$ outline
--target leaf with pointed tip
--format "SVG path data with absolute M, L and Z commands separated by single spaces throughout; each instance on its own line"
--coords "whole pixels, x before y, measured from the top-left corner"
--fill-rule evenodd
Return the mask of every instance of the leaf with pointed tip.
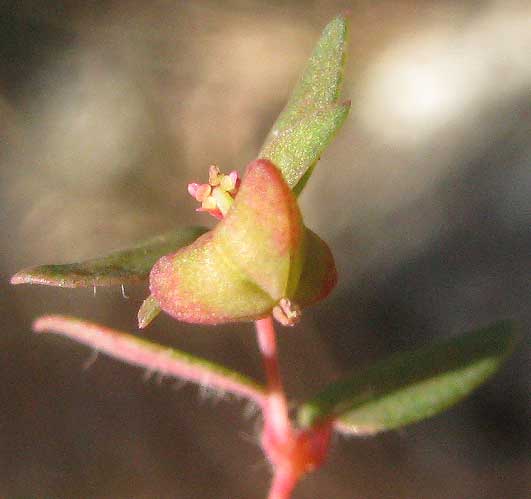
M 199 226 L 189 228 L 177 229 L 149 239 L 129 249 L 114 252 L 106 256 L 79 263 L 56 265 L 45 265 L 28 268 L 20 271 L 11 278 L 11 284 L 19 284 L 28 283 L 72 288 L 79 287 L 108 286 L 134 283 L 147 278 L 154 263 L 161 257 L 191 243 L 208 230 Z
M 415 351 L 397 354 L 347 379 L 332 384 L 312 400 L 302 405 L 298 412 L 298 422 L 303 427 L 310 427 L 326 419 L 337 418 L 342 430 L 358 434 L 372 434 L 400 427 L 432 416 L 451 406 L 466 396 L 495 373 L 512 351 L 518 338 L 511 323 L 501 322 L 489 327 Z
M 272 160 L 282 172 L 289 186 L 293 189 L 308 170 L 313 167 L 344 121 L 348 113 L 350 103 L 338 105 L 343 80 L 348 36 L 348 21 L 345 16 L 338 16 L 326 26 L 315 48 L 301 77 L 284 109 L 277 119 L 265 141 L 259 156 Z M 302 190 L 302 185 L 297 192 Z
M 299 80 L 290 97 L 288 102 L 273 126 L 272 132 L 285 130 L 292 127 L 299 122 L 302 116 L 313 113 L 317 109 L 325 107 L 338 101 L 343 83 L 345 59 L 348 42 L 348 19 L 344 15 L 340 15 L 335 18 L 325 27 Z

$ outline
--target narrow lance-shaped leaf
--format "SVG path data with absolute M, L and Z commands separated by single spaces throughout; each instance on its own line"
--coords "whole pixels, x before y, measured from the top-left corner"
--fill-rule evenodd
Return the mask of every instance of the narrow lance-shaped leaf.
M 298 194 L 302 189 L 303 185 L 296 189 L 297 185 L 306 172 L 313 167 L 344 121 L 350 107 L 350 103 L 338 104 L 343 80 L 348 34 L 348 20 L 343 16 L 338 16 L 326 26 L 316 46 L 304 71 L 287 104 L 273 126 L 261 150 L 259 157 L 270 159 L 281 171 L 289 186 Z
M 371 434 L 400 427 L 433 416 L 461 400 L 496 372 L 513 349 L 517 339 L 511 323 L 503 322 L 417 351 L 397 354 L 347 379 L 332 384 L 312 400 L 301 406 L 298 412 L 299 425 L 309 427 L 329 418 L 337 418 L 341 429 L 358 434 Z
M 48 332 L 61 334 L 91 347 L 96 351 L 104 353 L 114 358 L 149 370 L 165 376 L 172 376 L 223 392 L 232 393 L 249 399 L 261 405 L 265 396 L 263 387 L 251 379 L 242 374 L 215 363 L 179 350 L 162 346 L 128 334 L 93 323 L 66 316 L 46 316 L 38 319 L 33 326 L 34 331 L 41 333 Z
M 191 243 L 208 230 L 200 227 L 192 227 L 173 230 L 158 236 L 153 237 L 140 243 L 132 248 L 114 252 L 106 256 L 77 263 L 57 265 L 42 265 L 21 270 L 12 277 L 11 284 L 17 284 L 29 283 L 72 288 L 79 287 L 108 286 L 134 283 L 147 278 L 154 263 L 161 257 Z

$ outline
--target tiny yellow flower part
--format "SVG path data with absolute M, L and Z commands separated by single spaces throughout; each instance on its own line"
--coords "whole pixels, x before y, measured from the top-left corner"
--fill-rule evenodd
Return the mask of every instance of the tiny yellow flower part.
M 215 165 L 211 165 L 209 168 L 209 184 L 212 186 L 216 186 L 220 184 L 220 177 L 221 175 L 219 167 Z
M 228 212 L 233 203 L 233 199 L 231 195 L 227 192 L 223 190 L 220 186 L 214 188 L 210 199 L 214 200 L 216 208 L 220 211 L 224 217 Z
M 217 202 L 214 196 L 208 195 L 202 202 L 201 207 L 196 211 L 200 211 L 215 212 L 219 211 L 217 204 Z M 220 218 L 222 217 L 217 217 Z
M 221 173 L 219 167 L 212 165 L 209 168 L 209 182 L 206 184 L 190 183 L 188 186 L 188 191 L 202 206 L 195 211 L 203 211 L 208 213 L 216 218 L 221 219 L 226 215 L 232 204 L 239 187 L 240 181 L 237 171 L 232 171 L 227 175 Z
M 300 307 L 287 298 L 282 298 L 279 302 L 273 309 L 273 317 L 280 323 L 285 326 L 291 327 L 297 324 L 300 320 L 302 313 Z
M 225 175 L 221 178 L 220 185 L 221 189 L 231 194 L 235 194 L 239 183 L 239 179 L 237 171 L 232 171 L 229 175 Z

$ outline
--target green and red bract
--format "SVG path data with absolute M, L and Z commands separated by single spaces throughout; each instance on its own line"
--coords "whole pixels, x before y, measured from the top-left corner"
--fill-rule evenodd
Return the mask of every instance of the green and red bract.
M 337 281 L 336 272 L 331 252 L 323 241 L 304 227 L 296 199 L 277 167 L 268 160 L 258 159 L 249 164 L 231 208 L 214 229 L 200 237 L 192 244 L 158 260 L 150 273 L 150 291 L 162 310 L 180 320 L 194 323 L 211 324 L 255 320 L 268 315 L 282 299 L 293 301 L 299 305 L 307 305 L 327 296 Z

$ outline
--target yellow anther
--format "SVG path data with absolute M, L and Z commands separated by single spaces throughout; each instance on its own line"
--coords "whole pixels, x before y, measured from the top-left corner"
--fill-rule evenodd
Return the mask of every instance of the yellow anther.
M 195 195 L 196 200 L 200 202 L 204 202 L 210 195 L 212 190 L 211 186 L 208 184 L 202 184 L 198 186 L 196 190 Z
M 236 186 L 236 180 L 232 177 L 229 175 L 223 175 L 221 179 L 220 186 L 223 191 L 229 192 L 233 191 Z
M 223 215 L 224 217 L 229 210 L 233 202 L 233 198 L 226 192 L 220 187 L 213 188 L 212 196 L 217 204 L 217 206 Z
M 207 196 L 202 202 L 202 209 L 205 210 L 214 210 L 217 208 L 217 204 L 216 199 L 212 196 Z

